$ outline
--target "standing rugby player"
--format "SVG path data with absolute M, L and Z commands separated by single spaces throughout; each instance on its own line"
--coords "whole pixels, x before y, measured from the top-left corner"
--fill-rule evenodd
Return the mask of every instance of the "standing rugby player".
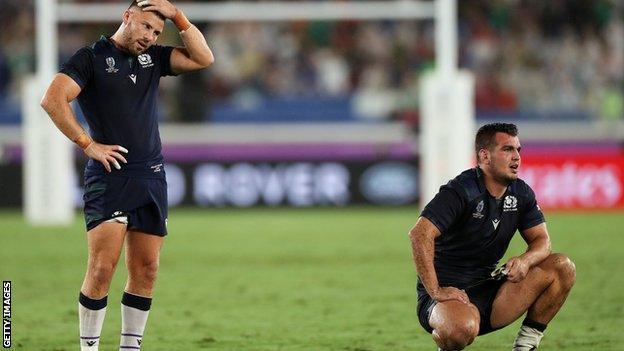
M 81 148 L 90 159 L 85 170 L 84 211 L 87 231 L 88 259 L 86 274 L 79 295 L 79 322 L 81 350 L 97 350 L 106 310 L 109 286 L 125 242 L 128 277 L 121 303 L 122 320 L 120 350 L 140 349 L 158 269 L 160 249 L 167 231 L 167 191 L 156 111 L 159 81 L 161 77 L 204 69 L 214 62 L 214 57 L 202 33 L 190 23 L 183 13 L 167 0 L 138 0 L 123 12 L 121 25 L 115 33 L 77 51 L 62 67 L 49 86 L 41 104 L 60 131 Z M 171 20 L 178 29 L 184 46 L 177 47 L 155 45 L 167 19 Z M 77 98 L 91 131 L 85 131 L 77 121 L 69 103 Z

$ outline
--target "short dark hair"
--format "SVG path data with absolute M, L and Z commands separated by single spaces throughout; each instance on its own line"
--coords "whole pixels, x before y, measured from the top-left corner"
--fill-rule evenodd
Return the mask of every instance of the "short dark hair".
M 479 151 L 482 149 L 486 149 L 490 150 L 494 145 L 495 140 L 495 136 L 498 132 L 507 134 L 511 136 L 517 136 L 518 134 L 517 126 L 515 124 L 507 123 L 492 123 L 481 126 L 476 134 L 475 141 L 475 150 L 477 158 L 477 161 L 479 161 Z
M 127 9 L 128 10 L 134 7 L 141 9 L 141 8 L 138 4 L 138 0 L 132 0 L 130 4 Z M 158 17 L 164 21 L 166 21 L 166 18 L 160 13 L 156 11 L 153 11 Z

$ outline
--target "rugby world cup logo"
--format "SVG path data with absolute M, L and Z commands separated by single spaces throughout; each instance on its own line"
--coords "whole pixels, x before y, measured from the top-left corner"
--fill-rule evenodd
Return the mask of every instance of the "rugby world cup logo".
M 476 209 L 475 210 L 472 215 L 474 219 L 475 218 L 480 219 L 484 217 L 484 216 L 482 213 L 482 212 L 484 208 L 484 202 L 482 199 L 477 205 Z
M 113 57 L 107 57 L 106 59 L 106 63 L 108 67 L 106 70 L 106 72 L 110 73 L 114 73 L 118 72 L 118 69 L 115 68 L 115 61 Z

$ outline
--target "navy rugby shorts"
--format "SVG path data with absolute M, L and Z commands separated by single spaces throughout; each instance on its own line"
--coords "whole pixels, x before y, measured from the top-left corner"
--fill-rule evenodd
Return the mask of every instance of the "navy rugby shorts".
M 146 178 L 115 176 L 103 174 L 85 175 L 84 210 L 87 232 L 101 223 L 113 219 L 121 217 L 127 217 L 129 230 L 134 230 L 159 236 L 167 235 L 166 223 L 168 214 L 167 199 L 167 184 L 165 178 Z
M 498 291 L 505 280 L 495 280 L 491 279 L 466 289 L 466 293 L 470 300 L 470 302 L 476 306 L 480 315 L 480 322 L 479 335 L 483 335 L 502 328 L 493 328 L 490 322 L 493 303 Z M 419 321 L 422 327 L 430 334 L 434 329 L 429 324 L 429 318 L 433 309 L 437 302 L 431 298 L 428 294 L 425 293 L 418 296 L 417 312 Z

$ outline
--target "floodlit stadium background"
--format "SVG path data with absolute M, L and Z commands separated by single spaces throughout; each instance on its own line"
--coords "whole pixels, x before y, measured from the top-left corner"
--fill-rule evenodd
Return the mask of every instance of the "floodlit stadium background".
M 189 349 L 292 350 L 396 350 L 423 349 L 432 345 L 414 318 L 414 277 L 406 233 L 417 217 L 420 192 L 420 78 L 435 67 L 434 23 L 430 20 L 239 22 L 198 23 L 216 56 L 216 63 L 204 72 L 161 80 L 161 133 L 167 166 L 172 232 L 164 251 L 159 298 L 176 306 L 180 287 L 197 282 L 181 310 L 161 305 L 147 328 L 165 334 L 170 331 L 167 316 L 174 320 L 175 336 L 145 342 L 148 350 L 170 350 L 177 344 Z M 521 177 L 531 184 L 548 219 L 555 250 L 568 252 L 579 268 L 579 283 L 543 348 L 549 350 L 616 350 L 624 341 L 615 327 L 624 323 L 621 305 L 623 280 L 608 273 L 623 270 L 621 258 L 624 196 L 624 6 L 621 1 L 458 1 L 459 66 L 473 73 L 476 83 L 474 100 L 477 126 L 494 120 L 518 123 L 523 149 Z M 80 215 L 69 228 L 33 228 L 26 224 L 21 213 L 23 202 L 22 85 L 35 68 L 34 1 L 2 0 L 0 6 L 0 241 L 3 252 L 0 277 L 14 281 L 16 289 L 15 346 L 24 350 L 71 349 L 75 321 L 72 308 L 84 263 L 84 238 Z M 59 63 L 81 47 L 113 32 L 119 24 L 62 24 L 58 26 Z M 515 329 L 484 338 L 476 349 L 498 350 L 509 345 Z M 81 206 L 81 178 L 85 157 L 77 150 L 73 183 L 76 209 Z M 114 348 L 117 316 L 110 314 L 103 342 Z M 176 44 L 178 39 L 172 26 L 167 27 L 159 43 Z M 23 329 L 43 319 L 55 327 L 37 328 L 27 338 Z M 121 269 L 110 293 L 115 298 L 124 282 Z M 40 309 L 49 309 L 62 319 L 38 316 Z M 40 299 L 36 291 L 50 291 L 50 299 Z M 522 244 L 516 240 L 510 251 L 521 252 Z
M 218 59 L 214 65 L 204 72 L 163 79 L 160 110 L 165 157 L 168 162 L 171 205 L 224 206 L 244 207 L 262 205 L 311 206 L 319 205 L 340 206 L 363 203 L 381 205 L 416 204 L 419 197 L 419 76 L 435 67 L 433 20 L 342 21 L 258 22 L 254 21 L 199 23 Z M 621 2 L 565 1 L 547 5 L 540 2 L 493 1 L 488 4 L 459 3 L 459 66 L 471 71 L 476 78 L 475 99 L 477 125 L 490 121 L 509 121 L 519 124 L 525 152 L 522 176 L 534 187 L 544 208 L 605 209 L 624 206 L 624 163 L 622 159 L 624 43 Z M 2 1 L 2 46 L 0 50 L 0 163 L 4 196 L 0 206 L 16 207 L 22 203 L 21 164 L 24 154 L 20 130 L 22 81 L 35 68 L 33 2 Z M 80 47 L 116 30 L 117 24 L 64 23 L 58 26 L 59 62 L 63 62 Z M 170 28 L 160 38 L 161 43 L 176 44 L 176 32 Z M 84 159 L 77 151 L 76 195 L 80 193 L 80 172 Z

